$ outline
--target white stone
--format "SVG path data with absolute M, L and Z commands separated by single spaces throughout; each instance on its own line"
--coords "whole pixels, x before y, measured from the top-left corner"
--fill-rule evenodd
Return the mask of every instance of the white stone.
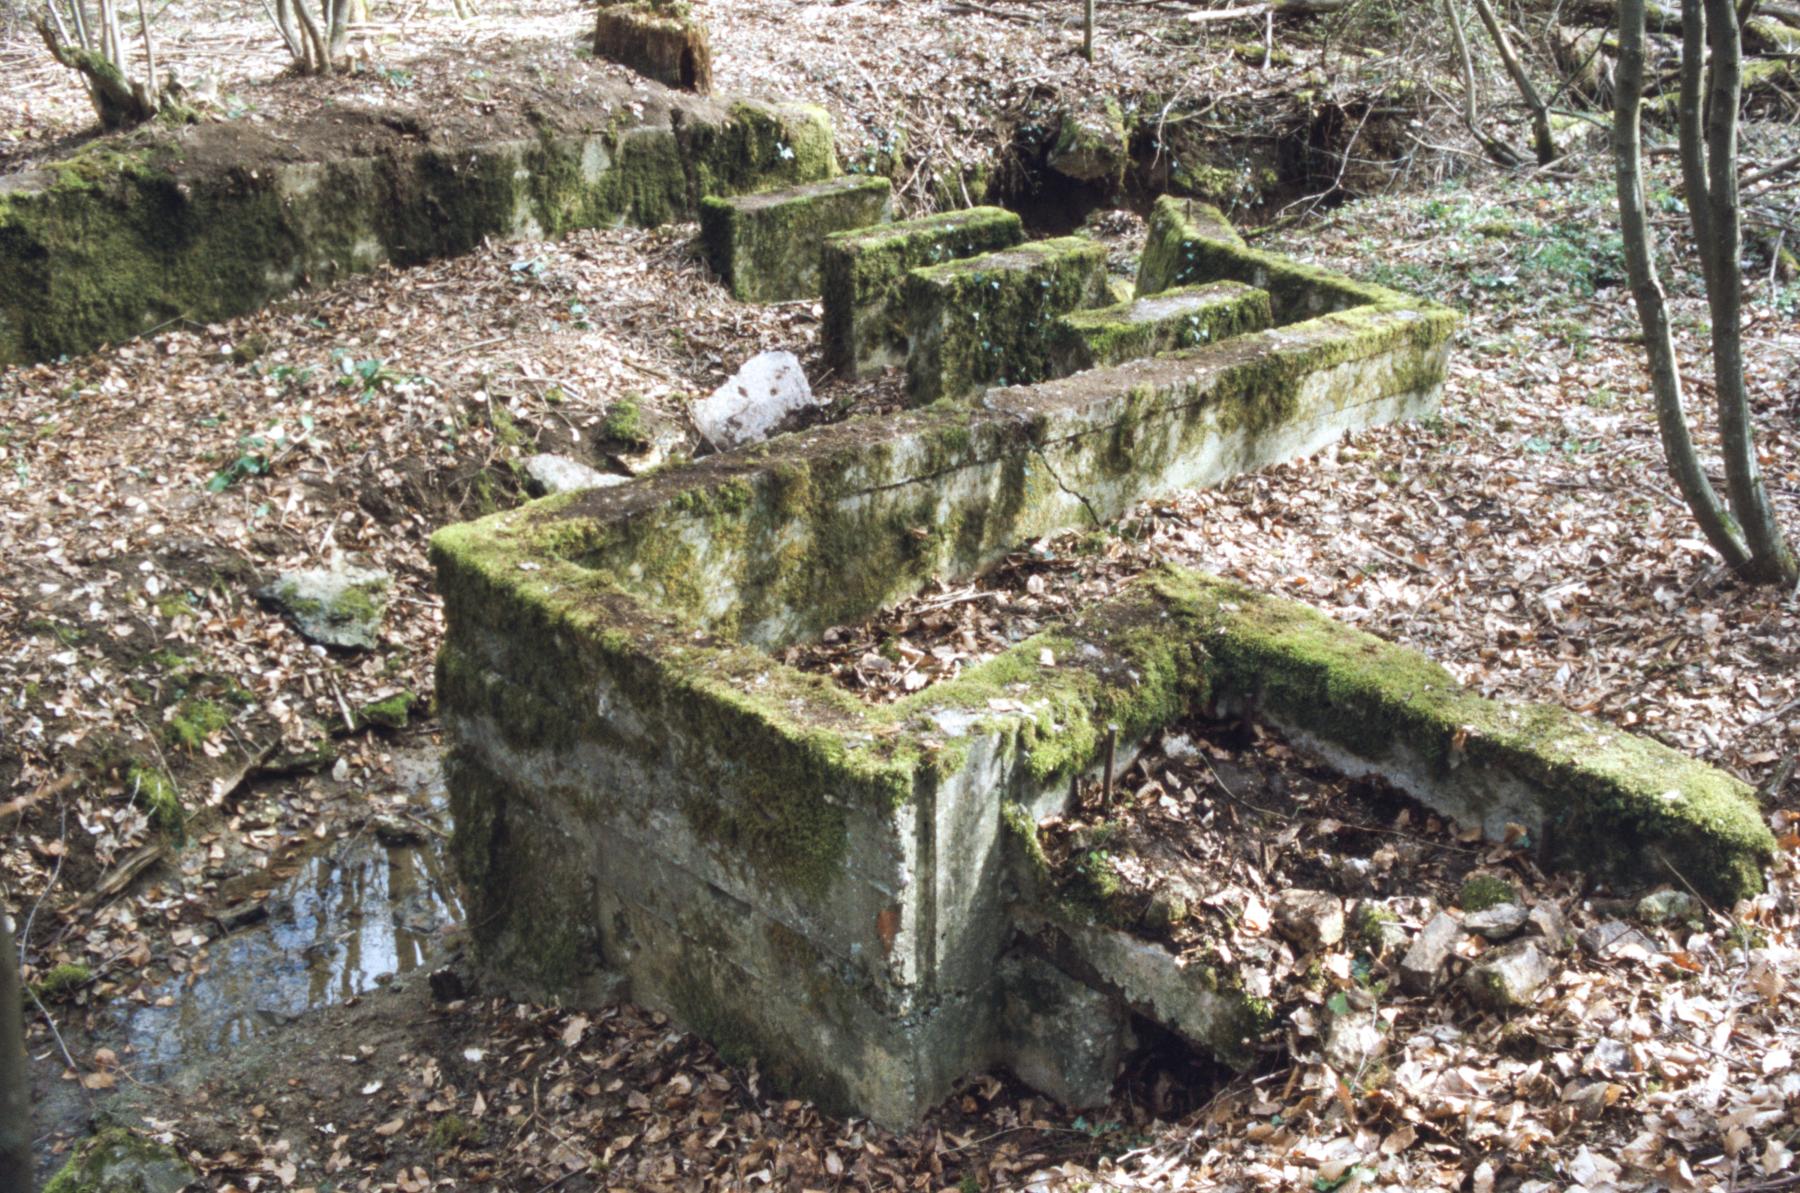
M 630 478 L 614 474 L 607 474 L 567 456 L 541 452 L 526 459 L 523 466 L 530 485 L 534 491 L 543 494 L 551 494 L 616 485 L 626 483 Z
M 747 361 L 730 380 L 692 407 L 693 420 L 703 437 L 718 450 L 726 450 L 767 439 L 791 414 L 817 404 L 798 358 L 788 351 L 763 352 Z

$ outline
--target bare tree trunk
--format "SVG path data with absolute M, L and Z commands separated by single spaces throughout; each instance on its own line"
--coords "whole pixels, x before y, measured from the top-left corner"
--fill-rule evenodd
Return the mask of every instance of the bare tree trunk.
M 1521 63 L 1502 27 L 1489 0 L 1473 0 L 1476 11 L 1501 57 L 1503 65 L 1517 88 L 1530 114 L 1534 132 L 1534 149 L 1540 165 L 1547 165 L 1558 157 L 1549 121 L 1548 108 Z
M 155 117 L 161 108 L 154 75 L 142 82 L 131 78 L 116 15 L 116 0 L 102 0 L 98 14 L 99 44 L 96 48 L 78 1 L 69 5 L 78 38 L 71 42 L 61 15 L 53 5 L 47 4 L 37 15 L 35 25 L 45 46 L 59 63 L 81 74 L 102 124 L 108 128 L 128 127 Z M 143 34 L 148 47 L 150 35 L 147 20 L 143 22 Z
M 1477 106 L 1476 79 L 1472 58 L 1457 6 L 1457 0 L 1444 0 L 1444 10 L 1460 66 L 1464 91 L 1462 117 L 1467 128 L 1497 164 L 1510 168 L 1522 164 L 1521 157 L 1503 142 L 1489 134 L 1481 126 Z
M 1094 59 L 1094 35 L 1096 11 L 1096 0 L 1084 0 L 1083 21 L 1083 56 L 1090 64 Z
M 1615 170 L 1625 260 L 1648 352 L 1656 416 L 1667 463 L 1683 498 L 1694 515 L 1706 539 L 1733 570 L 1741 570 L 1750 562 L 1749 552 L 1706 475 L 1695 449 L 1684 408 L 1665 296 L 1655 263 L 1642 182 L 1640 115 L 1644 67 L 1644 0 L 1620 0 L 1620 37 L 1614 119 Z
M 321 0 L 328 15 L 329 36 L 327 45 L 328 53 L 328 71 L 334 69 L 343 56 L 344 47 L 347 36 L 349 0 Z
M 1752 558 L 1745 578 L 1761 582 L 1791 584 L 1800 579 L 1800 568 L 1774 514 L 1756 456 L 1741 342 L 1742 276 L 1740 261 L 1742 240 L 1738 187 L 1738 126 L 1742 68 L 1740 35 L 1733 0 L 1706 0 L 1706 19 L 1710 58 L 1706 139 L 1710 235 L 1699 242 L 1700 254 L 1711 262 L 1707 287 L 1710 309 L 1716 391 L 1728 496 Z
M 0 1189 L 30 1193 L 34 1185 L 28 1068 L 23 1039 L 22 1008 L 23 993 L 19 979 L 18 958 L 10 918 L 4 906 L 0 906 Z

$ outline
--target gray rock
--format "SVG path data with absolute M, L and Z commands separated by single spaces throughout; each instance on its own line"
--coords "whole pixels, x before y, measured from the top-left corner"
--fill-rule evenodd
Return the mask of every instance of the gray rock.
M 1636 915 L 1639 920 L 1650 925 L 1670 925 L 1704 921 L 1706 907 L 1698 898 L 1684 891 L 1664 890 L 1645 895 L 1636 905 Z
M 1152 929 L 1165 930 L 1187 919 L 1191 908 L 1190 893 L 1173 884 L 1162 885 L 1152 894 L 1144 916 L 1146 925 Z
M 1527 926 L 1530 931 L 1542 938 L 1551 951 L 1560 953 L 1567 950 L 1572 942 L 1572 933 L 1565 917 L 1556 905 L 1546 900 L 1533 906 L 1529 913 Z
M 1046 164 L 1054 171 L 1079 181 L 1096 182 L 1118 179 L 1126 169 L 1129 153 L 1128 139 L 1121 110 L 1115 100 L 1105 99 L 1082 103 L 1063 111 L 1056 138 L 1046 156 Z
M 564 455 L 541 453 L 527 458 L 523 464 L 529 488 L 540 496 L 627 483 L 629 477 L 604 473 L 586 464 Z
M 762 441 L 777 430 L 785 420 L 797 412 L 817 404 L 799 360 L 790 351 L 763 352 L 747 361 L 730 380 L 692 407 L 693 420 L 703 437 L 720 451 Z
M 1659 951 L 1654 941 L 1636 928 L 1622 921 L 1610 920 L 1590 927 L 1579 935 L 1579 944 L 1583 951 L 1598 959 L 1606 959 L 1636 950 L 1646 954 L 1652 954 Z
M 1529 917 L 1527 909 L 1516 903 L 1502 903 L 1466 915 L 1462 923 L 1466 931 L 1479 934 L 1491 940 L 1506 940 L 1518 934 L 1525 926 Z
M 144 1138 L 122 1128 L 110 1128 L 79 1145 L 48 1187 L 70 1187 L 88 1193 L 178 1193 L 196 1183 L 199 1175 L 171 1148 Z
M 391 595 L 391 576 L 383 571 L 341 565 L 331 568 L 306 569 L 281 574 L 274 583 L 258 591 L 257 595 L 288 613 L 303 636 L 326 645 L 354 649 L 373 649 L 378 643 L 379 630 Z
M 1380 1055 L 1386 1044 L 1386 1035 L 1381 1031 L 1379 1018 L 1373 1012 L 1354 1010 L 1333 1016 L 1323 1043 L 1324 1060 L 1341 1074 L 1355 1074 Z
M 1400 975 L 1403 988 L 1414 993 L 1428 993 L 1440 983 L 1444 967 L 1456 946 L 1466 936 L 1463 927 L 1455 918 L 1444 912 L 1438 912 L 1420 931 L 1400 963 Z
M 1106 1104 L 1130 1039 L 1129 1012 L 1115 999 L 1078 983 L 1044 960 L 1026 954 L 1012 954 L 999 963 L 1003 984 L 1002 1022 L 1008 1065 L 1022 1081 L 1071 1108 L 1080 1109 Z
M 1530 1006 L 1553 973 L 1549 958 L 1536 940 L 1528 939 L 1490 951 L 1473 964 L 1463 977 L 1462 984 L 1476 1003 L 1490 1010 L 1502 1012 Z
M 1300 948 L 1309 952 L 1335 945 L 1343 939 L 1345 926 L 1343 903 L 1338 897 L 1327 892 L 1301 889 L 1288 889 L 1275 894 L 1271 903 L 1273 924 L 1281 934 Z

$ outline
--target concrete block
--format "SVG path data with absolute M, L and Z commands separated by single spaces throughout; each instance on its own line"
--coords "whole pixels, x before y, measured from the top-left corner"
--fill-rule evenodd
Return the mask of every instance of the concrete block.
M 694 18 L 685 3 L 668 3 L 663 0 L 628 0 L 622 3 L 603 3 L 597 13 L 593 47 L 596 58 L 621 64 L 670 88 L 705 95 L 713 90 L 710 50 L 705 26 Z
M 906 318 L 898 297 L 908 270 L 1015 246 L 1025 238 L 1018 215 L 994 207 L 977 207 L 834 234 L 826 238 L 822 260 L 824 315 L 823 340 L 827 365 L 845 376 L 865 377 L 904 362 L 907 354 Z
M 738 300 L 753 302 L 774 302 L 814 297 L 820 294 L 820 256 L 825 238 L 832 233 L 888 221 L 892 184 L 880 176 L 848 175 L 820 182 L 774 191 L 731 197 L 708 197 L 701 202 L 701 236 L 710 263 Z
M 1104 245 L 1078 236 L 1022 244 L 1010 249 L 911 271 L 903 284 L 902 301 L 907 316 L 909 400 L 915 405 L 974 396 L 989 387 L 1033 383 L 1056 375 L 1051 353 L 1056 341 L 1055 320 L 1060 314 L 1109 302 Z
M 1052 352 L 1053 367 L 1058 375 L 1202 345 L 1272 326 L 1272 314 L 1267 293 L 1241 283 L 1228 281 L 1173 289 L 1107 307 L 1070 312 L 1056 322 L 1056 344 Z

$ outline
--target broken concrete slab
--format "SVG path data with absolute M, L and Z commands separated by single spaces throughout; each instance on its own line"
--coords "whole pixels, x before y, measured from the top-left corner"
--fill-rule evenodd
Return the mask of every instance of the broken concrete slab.
M 1270 903 L 1274 926 L 1280 934 L 1304 952 L 1313 952 L 1339 943 L 1344 937 L 1345 921 L 1342 899 L 1326 891 L 1292 889 L 1276 892 Z
M 1387 1039 L 1378 1016 L 1372 1011 L 1353 1009 L 1332 1015 L 1323 1040 L 1322 1051 L 1325 1062 L 1342 1075 L 1355 1076 L 1380 1057 L 1386 1046 Z
M 700 433 L 715 449 L 726 450 L 765 440 L 793 416 L 817 404 L 799 359 L 790 352 L 772 351 L 758 354 L 744 363 L 733 376 L 708 397 L 694 404 L 690 412 Z
M 842 374 L 861 378 L 905 362 L 908 348 L 905 313 L 898 300 L 905 275 L 912 269 L 1011 247 L 1024 240 L 1023 224 L 1015 213 L 992 207 L 977 207 L 832 234 L 826 238 L 821 260 L 824 319 L 822 338 L 827 365 Z
M 1518 934 L 1527 924 L 1529 913 L 1524 907 L 1516 903 L 1507 902 L 1493 905 L 1465 915 L 1462 926 L 1469 932 L 1478 934 L 1492 941 L 1506 940 Z
M 739 196 L 708 196 L 700 207 L 701 236 L 710 264 L 738 300 L 750 302 L 780 302 L 820 295 L 820 260 L 825 238 L 831 233 L 883 223 L 890 218 L 891 184 L 884 176 L 846 175 L 820 182 Z
M 1115 189 L 1122 181 L 1130 160 L 1129 140 L 1123 113 L 1117 101 L 1110 97 L 1093 96 L 1073 102 L 1062 111 L 1057 128 L 1057 133 L 1046 155 L 1045 165 L 1066 178 Z
M 613 84 L 586 88 L 583 105 L 550 128 L 521 123 L 517 139 L 461 144 L 396 131 L 431 126 L 430 115 L 401 109 L 369 113 L 341 110 L 267 129 L 234 122 L 135 130 L 129 145 L 107 137 L 44 169 L 0 176 L 0 366 L 78 352 L 179 321 L 212 322 L 249 311 L 301 284 L 318 284 L 388 263 L 411 264 L 470 251 L 489 239 L 556 238 L 571 230 L 627 222 L 647 226 L 694 218 L 702 197 L 778 187 L 828 177 L 836 168 L 829 116 L 809 105 L 648 94 Z M 294 142 L 333 148 L 337 155 L 295 162 Z
M 1108 302 L 1105 246 L 1077 236 L 1024 243 L 1012 248 L 909 271 L 902 288 L 902 303 L 907 315 L 909 401 L 921 406 L 942 398 L 963 399 L 995 386 L 1027 384 L 1058 375 L 1052 353 L 1056 342 L 1055 317 Z
M 1644 895 L 1636 905 L 1635 914 L 1639 921 L 1653 926 L 1672 925 L 1703 924 L 1706 917 L 1706 908 L 1703 902 L 1689 892 L 1676 890 L 1663 890 Z
M 596 58 L 621 64 L 668 87 L 703 95 L 712 93 L 712 70 L 707 32 L 685 3 L 662 0 L 626 0 L 602 4 L 598 9 L 593 46 Z
M 1201 345 L 1270 327 L 1272 315 L 1267 293 L 1236 282 L 1224 281 L 1163 291 L 1111 306 L 1072 312 L 1057 320 L 1057 342 L 1052 353 L 1058 375 Z
M 1641 960 L 1660 951 L 1656 942 L 1636 927 L 1623 921 L 1609 920 L 1591 926 L 1580 933 L 1578 941 L 1582 951 L 1600 960 L 1634 957 Z
M 1555 905 L 1546 900 L 1533 906 L 1528 914 L 1527 929 L 1545 942 L 1545 946 L 1553 953 L 1560 953 L 1570 948 L 1573 942 L 1573 935 L 1563 914 Z

